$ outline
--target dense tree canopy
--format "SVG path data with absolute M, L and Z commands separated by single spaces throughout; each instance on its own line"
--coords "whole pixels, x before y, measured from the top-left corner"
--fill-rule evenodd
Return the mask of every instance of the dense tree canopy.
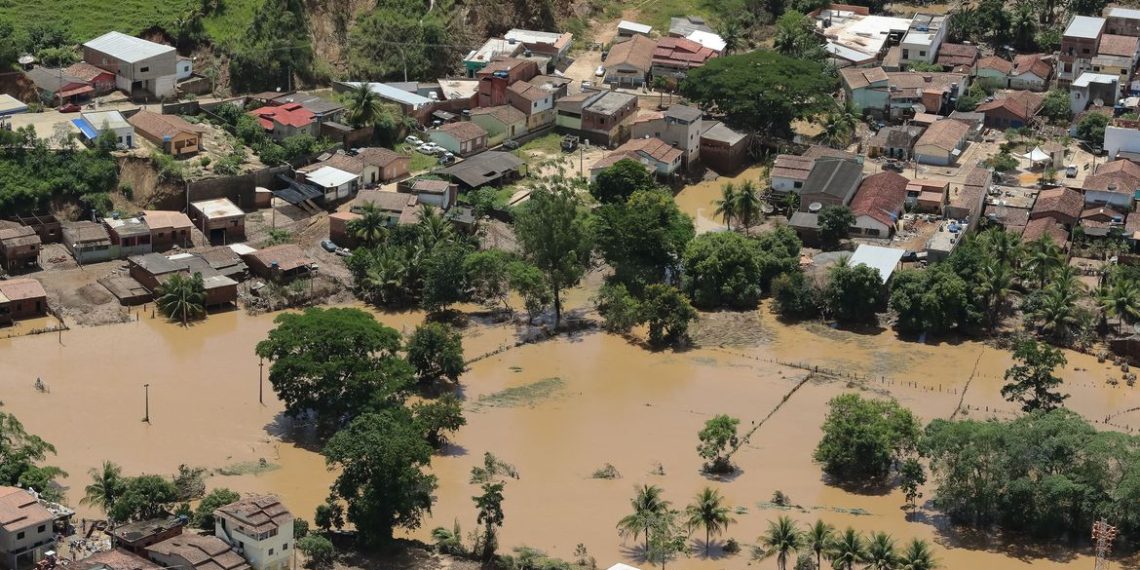
M 909 333 L 943 334 L 956 329 L 967 327 L 976 322 L 979 318 L 974 309 L 972 293 L 966 281 L 955 273 L 946 265 L 938 265 L 927 270 L 906 270 L 896 273 L 893 277 L 890 296 L 890 308 L 898 314 L 897 323 L 899 330 Z
M 348 35 L 348 62 L 352 75 L 362 80 L 403 80 L 406 72 L 408 80 L 428 80 L 448 75 L 467 51 L 462 47 L 466 34 L 461 18 L 451 3 L 443 0 L 437 1 L 431 11 L 426 10 L 424 3 L 414 0 L 385 1 L 360 16 Z
M 644 190 L 651 190 L 657 186 L 653 176 L 645 166 L 636 161 L 628 159 L 622 159 L 599 172 L 595 179 L 590 185 L 589 190 L 591 195 L 601 203 L 624 203 L 633 193 Z
M 759 300 L 761 293 L 762 260 L 759 244 L 754 240 L 733 232 L 716 232 L 698 235 L 688 246 L 685 252 L 682 288 L 697 307 L 712 308 L 722 306 L 733 308 L 753 308 Z
M 126 479 L 125 488 L 121 497 L 116 501 L 108 514 L 114 521 L 138 521 L 156 518 L 164 515 L 169 507 L 177 501 L 177 490 L 172 481 L 157 475 L 143 475 Z
M 845 394 L 834 398 L 829 403 L 829 410 L 822 428 L 824 434 L 813 454 L 814 460 L 822 465 L 823 471 L 842 481 L 859 483 L 868 480 L 882 480 L 890 474 L 892 467 L 917 446 L 922 427 L 911 412 L 893 400 L 864 399 L 858 394 Z
M 39 465 L 50 454 L 56 454 L 54 446 L 35 435 L 27 432 L 21 422 L 13 415 L 0 411 L 0 485 L 9 486 L 31 486 L 40 492 L 48 491 L 55 478 L 67 475 L 57 468 Z
M 589 265 L 593 242 L 586 214 L 578 209 L 579 201 L 571 187 L 556 181 L 535 190 L 516 218 L 515 230 L 524 258 L 540 270 L 544 275 L 546 284 L 553 297 L 556 328 L 560 322 L 562 309 L 561 303 L 563 291 L 578 284 Z
M 881 277 L 877 269 L 863 264 L 853 266 L 845 261 L 830 268 L 828 272 L 828 282 L 824 290 L 824 302 L 831 316 L 839 322 L 856 324 L 860 323 L 865 324 L 872 322 L 875 318 L 876 312 L 882 303 L 883 290 Z
M 314 61 L 312 45 L 309 40 L 309 26 L 307 20 L 307 12 L 303 0 L 267 0 L 259 4 L 249 29 L 231 55 L 230 62 L 230 76 L 235 90 L 241 92 L 266 91 L 277 89 L 285 91 L 292 85 L 290 76 L 294 74 L 311 79 Z
M 636 291 L 649 284 L 661 282 L 669 272 L 676 274 L 682 255 L 695 233 L 692 219 L 678 208 L 672 197 L 667 192 L 656 190 L 638 190 L 631 195 L 625 203 L 607 203 L 598 208 L 594 217 L 596 244 L 606 262 L 615 269 L 614 278 Z
M 409 339 L 407 347 L 407 360 L 415 369 L 419 382 L 430 383 L 445 379 L 455 383 L 465 368 L 461 334 L 451 326 L 441 323 L 425 323 L 417 327 Z
M 1016 363 L 1005 372 L 1006 385 L 1002 386 L 1001 393 L 1008 400 L 1021 403 L 1024 412 L 1047 411 L 1060 407 L 1068 395 L 1056 391 L 1064 382 L 1053 373 L 1056 368 L 1065 366 L 1067 362 L 1061 350 L 1029 338 L 1022 338 L 1017 342 L 1013 355 Z
M 8 214 L 26 214 L 43 212 L 53 200 L 72 201 L 78 200 L 89 203 L 103 202 L 98 198 L 115 189 L 118 181 L 118 169 L 111 152 L 115 147 L 114 138 L 110 135 L 100 137 L 92 148 L 79 148 L 69 146 L 61 151 L 49 149 L 47 141 L 35 138 L 35 131 L 29 127 L 13 131 L 0 130 L 0 210 Z

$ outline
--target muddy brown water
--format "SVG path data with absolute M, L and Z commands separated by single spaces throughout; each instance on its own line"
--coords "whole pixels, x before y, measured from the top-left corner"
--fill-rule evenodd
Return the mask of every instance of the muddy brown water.
M 1009 353 L 971 342 L 926 345 L 900 341 L 890 332 L 870 336 L 838 331 L 820 325 L 784 326 L 762 308 L 751 318 L 731 321 L 765 329 L 745 344 L 652 354 L 619 337 L 592 331 L 510 350 L 476 362 L 463 377 L 469 423 L 431 467 L 441 482 L 432 516 L 412 536 L 427 539 L 431 528 L 459 521 L 465 533 L 476 526 L 469 472 L 487 450 L 516 466 L 521 477 L 507 483 L 502 545 L 531 545 L 566 558 L 582 542 L 603 568 L 619 560 L 643 567 L 636 540 L 621 541 L 613 526 L 626 512 L 635 484 L 656 484 L 681 508 L 704 486 L 718 487 L 739 513 L 727 534 L 745 545 L 745 554 L 702 558 L 699 538 L 694 543 L 694 556 L 673 565 L 680 568 L 741 568 L 749 566 L 748 548 L 774 518 L 785 513 L 804 523 L 820 518 L 839 527 L 887 531 L 901 541 L 915 537 L 933 540 L 943 568 L 1075 568 L 1093 564 L 1087 551 L 1073 553 L 1061 548 L 1034 550 L 957 533 L 930 509 L 908 522 L 900 492 L 861 496 L 827 485 L 810 459 L 829 398 L 848 389 L 891 394 L 926 420 L 963 413 L 971 417 L 1012 416 L 1016 409 L 1000 398 L 1001 374 L 1010 362 Z M 69 472 L 67 497 L 84 517 L 100 514 L 78 504 L 90 469 L 107 459 L 119 462 L 127 473 L 173 474 L 182 463 L 239 473 L 212 476 L 207 484 L 245 492 L 277 492 L 295 513 L 310 520 L 333 478 L 319 454 L 282 438 L 281 406 L 266 383 L 264 406 L 258 403 L 259 366 L 252 349 L 273 325 L 272 318 L 230 311 L 186 329 L 141 315 L 139 322 L 63 332 L 62 345 L 54 334 L 0 340 L 0 393 L 6 409 L 59 449 L 52 462 Z M 742 471 L 731 480 L 713 481 L 700 474 L 696 434 L 705 420 L 721 412 L 741 418 L 743 431 L 769 414 L 807 372 L 772 360 L 833 368 L 854 378 L 809 381 L 769 418 L 734 458 Z M 1136 390 L 1103 382 L 1121 374 L 1085 355 L 1071 354 L 1063 376 L 1072 395 L 1068 405 L 1093 420 L 1140 404 Z M 512 325 L 474 324 L 465 331 L 465 350 L 470 357 L 514 343 L 517 330 Z M 422 314 L 379 315 L 385 324 L 410 332 Z M 784 511 L 767 503 L 775 490 L 782 490 L 799 507 Z M 1140 412 L 1115 417 L 1116 429 L 1140 429 Z M 592 479 L 591 474 L 609 462 L 622 474 L 618 480 Z M 574 306 L 583 306 L 590 295 L 579 289 L 569 299 Z M 150 422 L 144 424 L 144 384 L 149 384 Z M 38 376 L 48 385 L 48 394 L 33 389 Z M 773 559 L 750 564 L 775 568 Z

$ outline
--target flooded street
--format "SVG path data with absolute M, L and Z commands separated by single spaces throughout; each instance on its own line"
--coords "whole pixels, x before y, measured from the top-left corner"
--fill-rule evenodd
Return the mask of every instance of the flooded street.
M 707 180 L 696 184 L 688 185 L 679 193 L 675 197 L 676 203 L 681 210 L 693 218 L 697 233 L 703 233 L 723 228 L 723 222 L 715 215 L 716 209 L 715 201 L 721 197 L 721 190 L 723 185 L 728 183 L 739 184 L 745 181 L 750 180 L 762 187 L 759 177 L 764 173 L 764 166 L 754 166 L 744 170 L 732 177 L 720 177 L 715 180 Z
M 746 551 L 726 559 L 714 545 L 712 561 L 696 556 L 671 565 L 680 568 L 743 568 L 749 565 L 749 548 L 781 509 L 767 502 L 775 490 L 784 492 L 795 506 L 785 512 L 803 523 L 821 518 L 839 527 L 887 531 L 900 541 L 916 537 L 933 540 L 943 568 L 1081 568 L 1093 565 L 1087 550 L 1076 557 L 1067 549 L 1036 551 L 958 536 L 930 509 L 907 522 L 902 494 L 859 495 L 826 485 L 811 458 L 829 398 L 850 389 L 889 393 L 923 418 L 1011 416 L 1017 408 L 1000 398 L 1001 377 L 1010 360 L 1008 353 L 973 342 L 928 345 L 899 341 L 890 330 L 870 337 L 814 325 L 785 326 L 763 308 L 750 317 L 750 343 L 653 354 L 618 337 L 594 331 L 509 350 L 475 362 L 463 377 L 468 423 L 431 467 L 441 482 L 432 516 L 414 536 L 427 540 L 431 529 L 459 521 L 465 533 L 476 526 L 469 473 L 487 451 L 516 466 L 521 477 L 505 486 L 503 547 L 529 545 L 566 558 L 583 542 L 602 568 L 620 560 L 642 566 L 638 541 L 622 541 L 613 527 L 626 512 L 635 484 L 657 484 L 676 507 L 683 508 L 704 485 L 717 487 L 738 511 L 726 537 L 736 537 Z M 252 349 L 273 325 L 273 315 L 251 316 L 235 310 L 185 329 L 142 314 L 136 323 L 65 331 L 60 345 L 55 334 L 0 340 L 0 391 L 5 409 L 59 449 L 50 462 L 67 470 L 68 500 L 84 516 L 100 516 L 77 504 L 88 481 L 87 470 L 108 459 L 121 464 L 126 474 L 174 474 L 181 463 L 213 469 L 208 486 L 279 494 L 294 513 L 309 520 L 333 478 L 319 454 L 289 442 L 286 426 L 278 419 L 282 408 L 266 381 L 263 406 L 258 403 L 258 361 Z M 1069 406 L 1092 420 L 1140 405 L 1138 390 L 1103 382 L 1120 374 L 1090 357 L 1069 352 L 1065 377 Z M 696 434 L 706 420 L 721 412 L 740 418 L 742 433 L 772 414 L 733 459 L 742 471 L 730 480 L 713 481 L 700 474 Z M 468 359 L 516 342 L 514 326 L 474 324 L 463 332 Z M 779 363 L 802 363 L 841 371 L 852 378 L 810 380 L 771 413 L 809 372 Z M 409 333 L 422 314 L 379 315 L 387 325 Z M 1140 430 L 1140 411 L 1114 417 L 1115 429 Z M 609 462 L 622 474 L 617 480 L 593 479 L 591 474 Z M 723 315 L 705 315 L 707 329 L 724 329 Z M 712 198 L 692 196 L 680 200 L 687 211 Z M 582 307 L 590 294 L 580 290 L 569 297 L 572 305 Z M 144 423 L 144 384 L 149 384 L 150 423 Z M 37 376 L 49 386 L 46 394 L 33 388 Z M 757 565 L 774 569 L 774 559 Z

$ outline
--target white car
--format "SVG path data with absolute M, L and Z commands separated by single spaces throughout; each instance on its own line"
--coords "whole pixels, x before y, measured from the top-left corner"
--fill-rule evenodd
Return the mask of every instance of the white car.
M 405 143 L 411 145 L 418 146 L 424 143 L 418 137 L 414 136 L 409 136 L 405 138 Z
M 596 68 L 595 72 L 595 76 L 598 77 L 602 77 L 605 75 L 606 71 L 604 67 L 600 65 Z
M 438 155 L 446 152 L 446 149 L 439 145 L 438 144 L 429 142 L 427 145 L 429 148 L 429 153 L 433 155 Z
M 433 143 L 422 143 L 416 148 L 419 152 L 430 155 L 435 154 L 436 150 L 435 151 L 436 145 Z

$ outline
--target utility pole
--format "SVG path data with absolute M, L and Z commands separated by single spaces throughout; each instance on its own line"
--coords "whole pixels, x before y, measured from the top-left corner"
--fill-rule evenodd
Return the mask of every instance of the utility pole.
M 260 358 L 259 363 L 259 403 L 264 405 L 263 396 L 263 381 L 264 377 L 263 374 L 264 360 Z
M 150 423 L 149 414 L 149 383 L 144 385 L 145 405 L 145 409 L 143 421 L 149 424 Z
M 1117 535 L 1117 528 L 1108 524 L 1106 520 L 1100 519 L 1093 524 L 1092 531 L 1092 537 L 1096 542 L 1096 553 L 1095 566 L 1094 570 L 1107 570 L 1108 567 L 1107 556 L 1108 551 Z

